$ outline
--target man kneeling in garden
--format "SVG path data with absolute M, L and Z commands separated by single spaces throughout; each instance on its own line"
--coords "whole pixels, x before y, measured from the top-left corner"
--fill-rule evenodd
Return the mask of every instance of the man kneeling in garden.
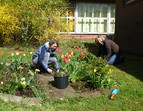
M 56 70 L 56 72 L 59 72 L 59 66 L 58 61 L 56 56 L 56 52 L 55 51 L 58 46 L 58 41 L 54 40 L 52 40 L 50 41 L 45 43 L 44 45 L 40 46 L 40 47 L 33 56 L 32 58 L 32 62 L 36 65 L 41 69 L 43 70 L 43 69 L 49 73 L 53 73 L 53 70 L 48 67 L 48 64 L 54 63 L 54 66 Z

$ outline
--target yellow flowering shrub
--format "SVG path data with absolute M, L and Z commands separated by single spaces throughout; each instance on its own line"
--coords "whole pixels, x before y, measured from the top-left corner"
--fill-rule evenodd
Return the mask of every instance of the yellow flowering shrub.
M 13 43 L 17 42 L 18 43 L 28 43 L 36 40 L 35 39 L 35 38 L 41 43 L 45 42 L 45 40 L 57 39 L 60 37 L 60 33 L 58 32 L 68 32 L 72 30 L 73 30 L 74 25 L 73 24 L 73 20 L 68 20 L 66 19 L 62 20 L 58 18 L 63 17 L 67 17 L 67 11 L 66 13 L 68 3 L 66 1 L 62 0 L 0 0 L 1 1 L 0 10 L 0 36 L 2 36 L 2 44 L 3 42 L 7 43 L 11 43 L 13 39 Z
M 1 39 L 2 41 L 0 42 L 7 43 L 12 42 L 13 38 L 13 34 L 19 30 L 19 26 L 17 25 L 18 23 L 18 19 L 15 15 L 15 13 L 16 13 L 14 9 L 13 9 L 8 5 L 2 5 L 4 6 L 0 6 L 0 31 Z

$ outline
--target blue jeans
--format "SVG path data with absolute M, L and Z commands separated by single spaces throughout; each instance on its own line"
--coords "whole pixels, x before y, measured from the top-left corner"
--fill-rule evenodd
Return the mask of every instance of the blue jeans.
M 48 52 L 46 52 L 45 55 L 43 62 L 48 66 L 48 64 L 54 63 L 55 68 L 58 69 L 59 67 L 59 65 L 56 57 L 50 57 L 50 53 Z M 38 57 L 35 57 L 32 61 L 35 65 L 39 65 L 38 61 Z
M 120 56 L 118 54 L 114 54 L 109 58 L 108 63 L 110 65 L 112 65 L 120 63 Z

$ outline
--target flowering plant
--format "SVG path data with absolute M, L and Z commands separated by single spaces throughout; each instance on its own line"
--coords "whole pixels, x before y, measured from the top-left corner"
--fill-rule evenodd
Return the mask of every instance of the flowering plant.
M 59 71 L 61 72 L 56 72 L 55 71 L 54 76 L 59 77 L 69 76 L 68 75 L 68 73 L 64 71 Z
M 71 84 L 75 84 L 78 85 L 77 83 L 81 84 L 80 85 L 79 87 L 84 86 L 88 86 L 92 89 L 99 88 L 108 88 L 112 87 L 115 83 L 108 74 L 112 72 L 110 66 L 108 65 L 106 60 L 99 57 L 97 57 L 91 53 L 90 52 L 94 50 L 86 48 L 86 50 L 83 49 L 79 51 L 80 50 L 70 53 L 72 52 L 71 51 L 69 52 L 70 56 L 67 57 L 67 54 L 69 53 L 64 52 L 60 52 L 63 54 L 60 54 L 59 61 L 60 67 L 65 71 L 69 73 L 69 82 L 70 80 Z M 74 48 L 78 49 L 75 46 L 74 45 Z

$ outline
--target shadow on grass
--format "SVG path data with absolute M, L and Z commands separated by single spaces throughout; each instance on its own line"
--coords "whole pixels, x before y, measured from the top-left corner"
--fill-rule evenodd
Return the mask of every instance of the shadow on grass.
M 122 64 L 114 65 L 114 66 L 123 71 L 133 76 L 142 81 L 143 81 L 143 57 L 138 55 L 135 55 L 127 53 L 124 52 L 123 55 L 125 59 L 125 62 Z M 84 43 L 85 47 L 86 47 L 93 50 L 93 51 L 90 52 L 96 56 L 98 53 L 98 47 L 93 43 Z
M 97 46 L 93 43 L 84 43 L 84 46 L 89 49 L 88 51 L 95 55 L 99 54 L 98 53 L 98 46 Z
M 133 76 L 142 81 L 143 81 L 143 57 L 142 56 L 130 54 L 124 53 L 123 55 L 125 59 L 125 62 L 122 64 L 115 65 L 115 67 L 116 67 L 125 72 Z

